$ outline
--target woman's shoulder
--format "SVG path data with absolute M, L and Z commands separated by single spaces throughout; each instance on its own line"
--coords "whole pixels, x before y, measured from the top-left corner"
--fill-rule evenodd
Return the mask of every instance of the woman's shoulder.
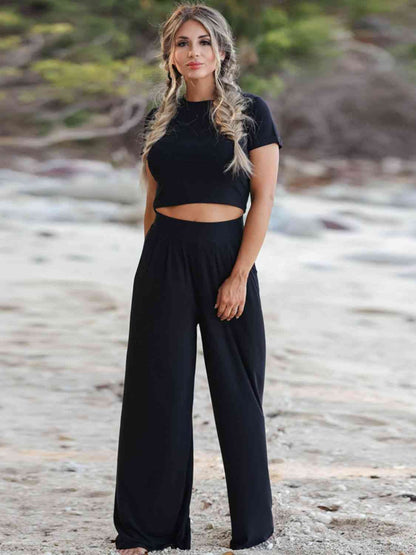
M 262 96 L 250 92 L 242 91 L 243 96 L 249 100 L 246 110 L 252 115 L 259 116 L 263 116 L 269 113 L 270 109 L 267 103 Z
M 259 96 L 253 93 L 246 91 L 243 90 L 241 91 L 242 95 L 255 101 L 257 98 L 261 98 Z
M 250 150 L 267 144 L 276 142 L 281 149 L 283 144 L 278 131 L 270 108 L 268 104 L 262 96 L 256 94 L 243 91 L 243 95 L 250 100 L 246 113 L 253 118 L 256 123 L 256 125 L 254 130 L 250 128 L 248 142 L 248 149 Z

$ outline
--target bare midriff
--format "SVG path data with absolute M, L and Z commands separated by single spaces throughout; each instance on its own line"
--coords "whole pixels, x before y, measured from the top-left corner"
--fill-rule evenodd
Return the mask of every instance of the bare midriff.
M 190 203 L 164 207 L 158 207 L 155 211 L 170 217 L 186 220 L 202 222 L 211 222 L 231 220 L 239 218 L 244 213 L 242 209 L 232 205 L 212 203 Z

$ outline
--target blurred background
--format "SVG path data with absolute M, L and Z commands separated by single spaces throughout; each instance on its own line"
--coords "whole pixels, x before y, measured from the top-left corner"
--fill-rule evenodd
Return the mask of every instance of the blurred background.
M 266 239 L 257 260 L 268 346 L 264 404 L 276 525 L 270 552 L 281 554 L 405 554 L 416 553 L 414 428 L 416 291 L 416 2 L 412 0 L 352 0 L 334 1 L 220 0 L 207 3 L 222 12 L 233 28 L 241 69 L 238 83 L 243 89 L 260 95 L 268 102 L 283 141 L 275 203 Z M 132 285 L 143 242 L 144 191 L 138 180 L 143 118 L 166 80 L 160 65 L 158 27 L 177 3 L 159 0 L 2 0 L 0 8 L 0 162 L 1 342 L 0 537 L 2 554 L 110 553 L 113 547 L 112 506 L 119 421 Z M 225 482 L 199 337 L 194 410 L 195 454 L 195 485 L 191 509 L 194 553 L 220 553 L 229 546 L 230 526 Z
M 210 3 L 224 14 L 233 28 L 241 69 L 239 83 L 243 89 L 266 96 L 285 139 L 285 159 L 288 155 L 318 161 L 323 157 L 384 162 L 390 170 L 415 168 L 391 159 L 413 160 L 416 144 L 416 98 L 414 92 L 416 76 L 416 4 L 409 0 L 337 1 L 280 1 L 224 0 Z M 137 163 L 138 131 L 144 111 L 150 106 L 155 88 L 165 81 L 164 71 L 159 66 L 158 26 L 174 5 L 171 1 L 105 0 L 74 2 L 60 0 L 2 1 L 0 15 L 0 72 L 2 123 L 2 167 L 30 168 L 30 160 L 94 159 L 111 163 L 113 168 L 130 167 Z M 362 169 L 362 164 L 353 163 L 351 168 Z M 320 182 L 332 176 L 322 173 Z

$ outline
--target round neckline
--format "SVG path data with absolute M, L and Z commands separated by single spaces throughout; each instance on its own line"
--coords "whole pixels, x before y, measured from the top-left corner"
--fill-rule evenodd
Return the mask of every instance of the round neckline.
M 205 105 L 213 101 L 213 99 L 209 99 L 197 101 L 190 101 L 186 99 L 184 95 L 181 98 L 184 104 L 189 105 Z

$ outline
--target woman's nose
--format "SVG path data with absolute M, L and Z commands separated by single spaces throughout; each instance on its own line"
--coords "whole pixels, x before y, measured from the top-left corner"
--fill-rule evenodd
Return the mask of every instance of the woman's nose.
M 199 52 L 197 47 L 191 47 L 189 51 L 189 54 L 191 57 L 195 55 L 199 55 Z

